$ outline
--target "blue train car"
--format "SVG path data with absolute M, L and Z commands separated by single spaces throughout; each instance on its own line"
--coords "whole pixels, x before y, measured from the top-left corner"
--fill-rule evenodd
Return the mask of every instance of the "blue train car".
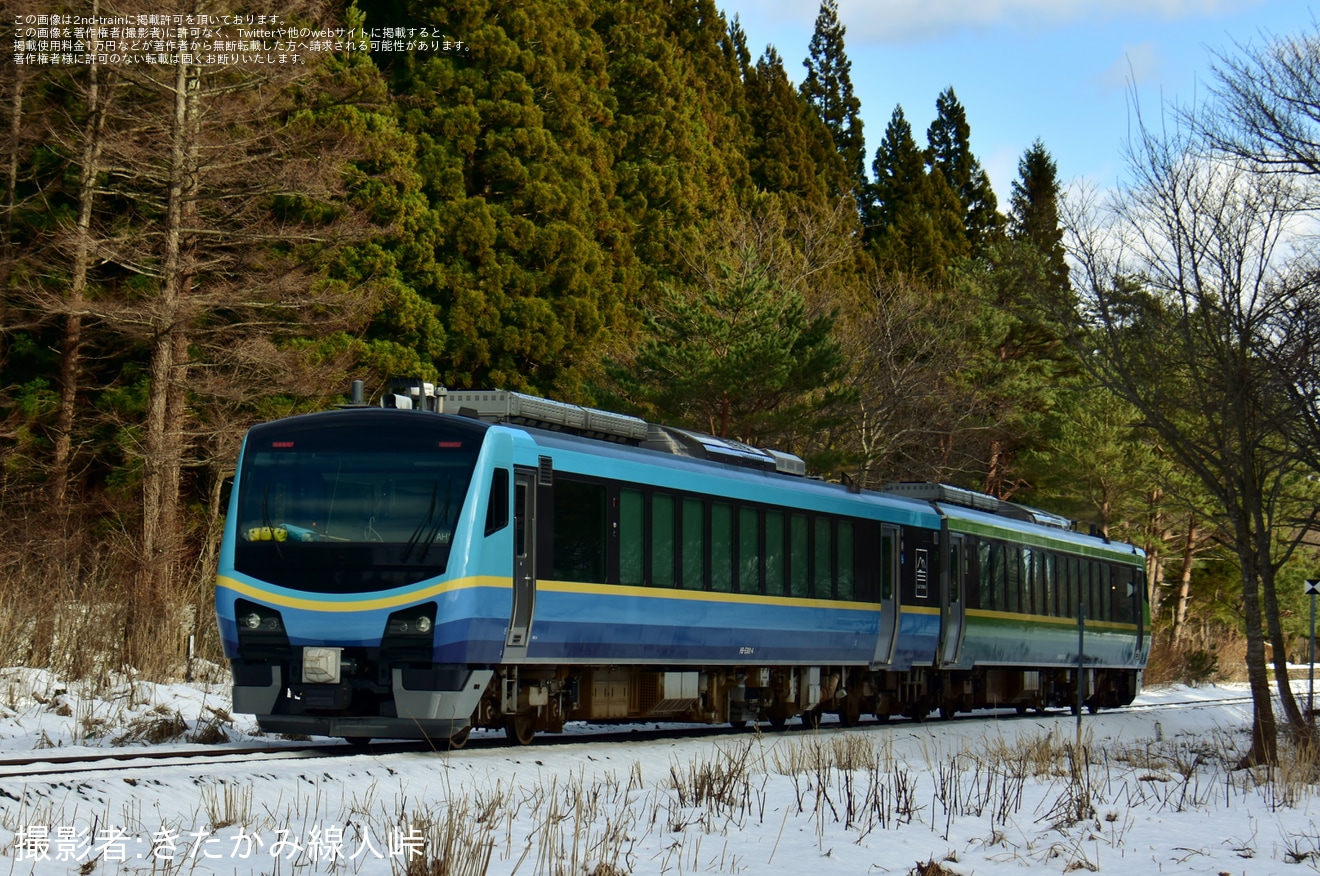
M 864 714 L 923 716 L 992 704 L 1051 706 L 1080 689 L 1093 707 L 1135 695 L 1144 654 L 1138 644 L 1099 660 L 1050 665 L 1046 686 L 1038 681 L 1046 651 L 1004 652 L 1003 637 L 1064 624 L 1035 606 L 993 602 L 1008 582 L 981 599 L 979 550 L 1040 539 L 1136 564 L 1135 554 L 1101 549 L 1099 541 L 952 506 L 934 497 L 858 490 L 809 478 L 796 457 L 615 415 L 505 392 L 433 393 L 415 382 L 380 407 L 356 406 L 256 425 L 245 438 L 222 547 L 215 605 L 234 680 L 234 709 L 255 714 L 265 730 L 349 737 L 429 737 L 461 744 L 472 726 L 502 727 L 520 743 L 573 719 L 726 722 L 815 720 L 828 711 L 851 723 Z M 1114 641 L 1138 641 L 1138 625 L 1112 618 Z

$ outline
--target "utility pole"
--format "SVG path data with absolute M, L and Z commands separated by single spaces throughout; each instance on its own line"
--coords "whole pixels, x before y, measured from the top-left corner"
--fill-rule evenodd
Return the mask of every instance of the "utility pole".
M 1310 632 L 1309 655 L 1309 684 L 1307 718 L 1309 723 L 1314 724 L 1315 716 L 1314 690 L 1315 674 L 1315 660 L 1316 600 L 1320 593 L 1320 579 L 1306 579 L 1305 584 L 1305 592 L 1310 598 Z

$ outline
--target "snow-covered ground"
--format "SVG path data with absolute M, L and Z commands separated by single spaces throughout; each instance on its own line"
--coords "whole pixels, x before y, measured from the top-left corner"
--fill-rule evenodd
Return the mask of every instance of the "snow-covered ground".
M 0 873 L 299 873 L 564 874 L 568 876 L 711 873 L 918 874 L 1123 873 L 1276 874 L 1320 870 L 1320 783 L 1296 769 L 1233 772 L 1229 768 L 1245 745 L 1251 705 L 1208 704 L 1244 688 L 1208 687 L 1147 690 L 1136 705 L 1203 699 L 1207 705 L 1083 716 L 1086 762 L 1079 771 L 1070 758 L 1077 726 L 1068 713 L 842 727 L 826 723 L 817 731 L 746 733 L 707 738 L 470 749 L 460 752 L 367 755 L 347 760 L 262 761 L 0 778 Z M 34 670 L 0 670 L 0 758 L 52 747 L 62 754 L 99 747 L 190 744 L 187 737 L 229 738 L 222 746 L 240 749 L 261 740 L 248 716 L 229 716 L 226 686 L 123 683 L 93 696 Z

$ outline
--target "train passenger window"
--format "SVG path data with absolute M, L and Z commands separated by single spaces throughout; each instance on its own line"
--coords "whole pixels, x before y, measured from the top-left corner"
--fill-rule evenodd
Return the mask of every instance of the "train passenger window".
M 1006 574 L 1004 570 L 1005 556 L 1004 546 L 998 542 L 990 542 L 990 601 L 989 606 L 995 610 L 1002 611 L 1006 609 L 1005 585 L 1006 579 Z
M 1045 596 L 1044 614 L 1051 616 L 1060 616 L 1058 600 L 1057 581 L 1057 566 L 1058 558 L 1056 554 L 1049 553 L 1044 555 L 1044 561 L 1042 565 L 1043 580 L 1042 585 L 1042 591 Z
M 739 509 L 738 541 L 739 545 L 739 591 L 743 593 L 759 593 L 761 589 L 761 558 L 760 515 L 757 508 L 744 506 Z
M 794 514 L 790 520 L 790 595 L 796 597 L 806 597 L 809 593 L 809 552 L 808 521 L 804 515 Z
M 1091 615 L 1097 620 L 1108 620 L 1107 601 L 1107 581 L 1102 578 L 1103 566 L 1098 562 L 1092 561 L 1088 563 L 1090 567 L 1090 595 Z
M 785 536 L 785 518 L 783 513 L 778 511 L 765 511 L 765 574 L 766 578 L 765 591 L 767 595 L 780 596 L 785 595 L 787 564 Z
M 816 517 L 814 523 L 814 576 L 812 596 L 819 598 L 831 598 L 833 594 L 833 560 L 834 550 L 830 520 L 822 517 Z
M 488 498 L 488 503 L 485 527 L 485 535 L 489 536 L 506 527 L 509 522 L 509 470 L 500 468 L 493 471 Z
M 644 581 L 644 550 L 645 544 L 644 495 L 640 490 L 620 489 L 619 498 L 619 535 L 618 539 L 620 583 L 626 585 L 641 585 Z
M 1004 545 L 1003 549 L 1005 560 L 1005 610 L 1012 612 L 1018 612 L 1022 610 L 1022 603 L 1020 598 L 1021 586 L 1021 549 L 1015 545 Z
M 734 559 L 733 512 L 729 504 L 721 502 L 714 502 L 711 508 L 711 589 L 720 592 L 731 592 L 733 588 L 733 565 Z
M 1019 578 L 1021 585 L 1021 610 L 1025 613 L 1033 613 L 1035 605 L 1034 574 L 1033 552 L 1031 548 L 1024 547 L 1018 549 L 1019 567 Z
M 706 544 L 705 505 L 700 499 L 686 498 L 682 502 L 682 538 L 681 542 L 682 564 L 681 586 L 685 589 L 703 590 L 705 586 L 705 548 Z
M 993 561 L 992 546 L 990 542 L 982 540 L 977 543 L 978 567 L 978 588 L 979 600 L 978 607 L 985 609 L 992 609 L 996 607 L 994 599 Z
M 651 496 L 651 572 L 650 583 L 655 586 L 672 587 L 676 584 L 675 571 L 675 502 L 673 496 L 657 492 Z
M 605 583 L 606 517 L 606 493 L 604 485 L 577 481 L 561 477 L 556 479 L 554 490 L 553 576 L 558 580 L 589 583 Z
M 845 600 L 852 600 L 855 595 L 855 553 L 853 524 L 849 521 L 838 521 L 837 528 L 838 549 L 837 554 L 837 598 Z
M 1031 549 L 1031 563 L 1029 568 L 1031 601 L 1029 610 L 1034 614 L 1040 615 L 1046 613 L 1046 606 L 1048 598 L 1045 588 L 1045 576 L 1046 554 L 1042 549 Z

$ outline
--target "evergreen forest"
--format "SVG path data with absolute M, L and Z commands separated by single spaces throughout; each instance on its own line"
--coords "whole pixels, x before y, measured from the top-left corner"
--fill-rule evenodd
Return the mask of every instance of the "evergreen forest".
M 1138 122 L 1127 147 L 1128 180 L 1117 192 L 1068 191 L 1046 142 L 1025 149 L 1010 191 L 994 193 L 954 86 L 930 97 L 935 121 L 915 131 L 904 107 L 872 108 L 865 138 L 836 0 L 823 0 L 809 45 L 756 47 L 713 0 L 356 0 L 280 0 L 265 11 L 310 28 L 415 26 L 447 35 L 444 47 L 311 51 L 297 64 L 21 64 L 0 66 L 0 577 L 0 662 L 80 674 L 120 665 L 166 674 L 188 655 L 221 662 L 209 602 L 225 501 L 243 431 L 253 423 L 340 404 L 356 377 L 378 394 L 390 376 L 418 376 L 452 388 L 503 388 L 601 407 L 802 455 L 814 475 L 871 489 L 892 481 L 940 481 L 1051 510 L 1145 549 L 1157 649 L 1149 678 L 1200 680 L 1247 664 L 1260 711 L 1267 666 L 1305 652 L 1303 579 L 1320 577 L 1313 549 L 1320 450 L 1320 323 L 1313 239 L 1301 234 L 1320 194 L 1320 33 L 1296 34 L 1218 56 L 1205 105 L 1158 108 L 1159 123 Z M 28 0 L 14 0 L 16 15 L 52 11 Z M 1266 757 L 1273 715 L 1259 716 Z M 177 12 L 221 11 L 197 0 Z M 112 12 L 82 1 L 70 13 Z

